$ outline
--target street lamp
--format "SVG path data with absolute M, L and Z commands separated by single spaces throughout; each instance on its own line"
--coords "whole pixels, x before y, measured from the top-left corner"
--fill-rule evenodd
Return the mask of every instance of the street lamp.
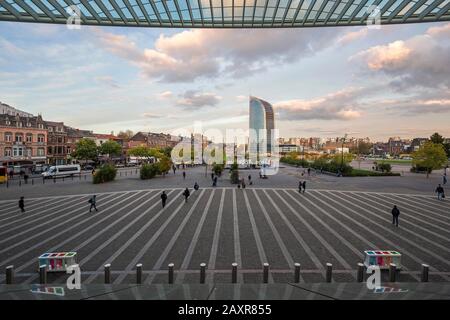
M 343 151 L 345 140 L 346 142 L 347 135 L 346 133 L 342 139 L 342 143 L 341 152 L 342 156 L 341 161 L 341 175 L 343 170 L 344 154 L 344 149 Z

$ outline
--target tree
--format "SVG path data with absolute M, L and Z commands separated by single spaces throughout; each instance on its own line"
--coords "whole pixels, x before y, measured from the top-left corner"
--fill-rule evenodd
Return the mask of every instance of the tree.
M 435 144 L 444 144 L 444 137 L 440 135 L 440 134 L 436 132 L 436 133 L 433 134 L 430 138 L 431 142 Z
M 159 170 L 163 175 L 164 176 L 170 169 L 172 165 L 172 162 L 168 156 L 163 155 L 159 160 L 158 164 Z
M 351 153 L 358 154 L 369 154 L 371 153 L 371 149 L 373 145 L 373 144 L 360 141 L 357 146 L 351 148 L 350 151 Z
M 435 169 L 439 169 L 447 163 L 447 157 L 446 153 L 442 144 L 438 144 L 428 141 L 412 154 L 413 164 L 416 168 L 421 167 L 426 169 L 427 173 L 427 179 L 430 172 Z
M 133 131 L 129 130 L 125 130 L 127 131 L 120 131 L 117 136 L 122 139 L 132 139 L 130 138 L 134 136 L 134 135 Z
M 97 149 L 99 149 L 99 153 L 103 155 L 108 155 L 109 160 L 112 156 L 116 156 L 121 154 L 122 152 L 122 148 L 120 144 L 115 141 L 111 140 L 105 142 Z
M 98 151 L 95 141 L 90 139 L 84 138 L 82 138 L 76 145 L 75 151 L 72 153 L 72 157 L 73 157 L 79 160 L 86 160 L 84 161 L 90 160 L 97 161 Z

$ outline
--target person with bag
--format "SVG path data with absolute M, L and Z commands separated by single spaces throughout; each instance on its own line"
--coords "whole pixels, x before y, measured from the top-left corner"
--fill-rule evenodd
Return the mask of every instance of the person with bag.
M 438 196 L 438 200 L 443 200 L 445 197 L 444 190 L 440 183 L 434 192 L 436 192 Z
M 393 217 L 393 221 L 392 224 L 394 224 L 397 228 L 398 226 L 398 218 L 400 214 L 400 212 L 396 205 L 395 204 L 391 212 Z
M 93 208 L 94 208 L 97 213 L 98 211 L 98 210 L 96 206 L 96 195 L 94 195 L 89 199 L 88 203 L 90 203 L 90 207 L 89 211 L 90 213 Z
M 184 198 L 185 196 L 185 202 L 186 204 L 190 195 L 190 192 L 188 188 L 187 187 L 183 193 Z

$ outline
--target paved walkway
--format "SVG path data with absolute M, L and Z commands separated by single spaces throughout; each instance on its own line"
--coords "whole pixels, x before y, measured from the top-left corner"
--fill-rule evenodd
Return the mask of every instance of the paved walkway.
M 261 266 L 268 261 L 271 271 L 269 282 L 274 283 L 291 281 L 295 261 L 302 264 L 302 280 L 306 282 L 324 282 L 324 265 L 328 262 L 333 264 L 335 281 L 346 282 L 355 281 L 355 265 L 363 260 L 363 251 L 368 249 L 395 250 L 403 253 L 400 281 L 418 281 L 422 262 L 430 265 L 430 281 L 448 281 L 450 277 L 450 202 L 437 200 L 432 196 L 358 191 L 324 190 L 308 190 L 304 195 L 291 188 L 259 188 L 242 190 L 234 188 L 203 188 L 193 192 L 187 204 L 182 198 L 182 188 L 167 188 L 169 197 L 166 208 L 162 209 L 160 201 L 161 189 L 112 192 L 98 194 L 98 213 L 89 213 L 88 195 L 82 194 L 28 199 L 25 215 L 18 212 L 16 202 L 0 201 L 0 270 L 14 264 L 18 283 L 33 283 L 37 281 L 37 257 L 45 252 L 64 251 L 77 251 L 84 283 L 101 283 L 103 279 L 103 265 L 112 263 L 112 276 L 115 284 L 135 282 L 135 264 L 143 263 L 145 283 L 167 283 L 167 263 L 175 263 L 176 283 L 198 282 L 199 263 L 207 263 L 207 282 L 230 282 L 232 261 L 239 264 L 239 281 L 243 283 L 258 283 L 262 281 Z M 394 203 L 401 211 L 399 228 L 392 226 L 390 211 Z M 49 282 L 61 282 L 65 276 L 49 275 Z

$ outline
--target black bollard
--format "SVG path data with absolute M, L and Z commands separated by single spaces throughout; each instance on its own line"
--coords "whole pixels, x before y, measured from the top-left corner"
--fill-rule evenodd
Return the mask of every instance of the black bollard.
M 332 265 L 331 263 L 327 263 L 326 266 L 326 282 L 330 283 L 332 280 Z
M 429 265 L 426 264 L 422 264 L 422 271 L 421 282 L 428 282 L 429 270 Z
M 5 271 L 6 275 L 6 284 L 13 284 L 14 282 L 14 266 L 12 265 L 8 266 L 7 266 Z
M 203 284 L 205 283 L 206 275 L 206 265 L 205 263 L 201 263 L 200 266 L 200 283 Z
M 169 284 L 173 284 L 174 280 L 174 265 L 173 263 L 169 263 L 168 268 L 168 282 Z
M 238 264 L 236 263 L 232 263 L 232 282 L 233 284 L 237 283 L 237 268 Z
M 137 284 L 141 284 L 142 282 L 142 264 L 137 264 L 136 267 L 136 282 Z
M 363 282 L 364 278 L 364 264 L 362 263 L 358 263 L 357 266 L 357 282 Z
M 111 264 L 107 264 L 105 265 L 104 266 L 104 278 L 105 284 L 110 284 L 111 282 L 111 274 L 110 270 Z
M 47 276 L 46 265 L 41 265 L 39 269 L 39 274 L 40 284 L 46 284 L 47 282 Z
M 263 283 L 268 283 L 269 268 L 269 264 L 268 263 L 264 263 L 263 266 Z
M 294 281 L 295 283 L 299 283 L 300 281 L 300 270 L 301 266 L 300 263 L 295 263 L 294 266 L 295 269 L 294 274 Z
M 389 266 L 389 281 L 392 282 L 396 282 L 396 264 L 392 263 Z

